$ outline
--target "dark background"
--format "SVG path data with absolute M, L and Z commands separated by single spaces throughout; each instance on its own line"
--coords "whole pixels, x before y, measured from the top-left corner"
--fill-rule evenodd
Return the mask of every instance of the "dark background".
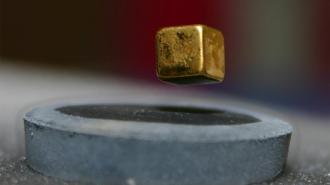
M 192 0 L 188 1 L 166 0 L 155 1 L 149 0 L 130 1 L 116 0 L 71 1 L 63 0 L 0 0 L 0 55 L 6 62 L 24 65 L 42 66 L 49 68 L 86 70 L 113 76 L 125 77 L 132 81 L 138 79 L 158 85 L 163 85 L 155 77 L 155 53 L 154 34 L 160 28 L 166 26 L 201 23 L 217 28 L 223 31 L 225 37 L 226 51 L 226 65 L 227 75 L 224 83 L 216 85 L 196 87 L 214 94 L 225 93 L 239 97 L 287 107 L 322 116 L 327 116 L 330 110 L 330 0 L 291 0 L 273 0 L 269 1 L 257 0 L 246 1 L 242 0 Z

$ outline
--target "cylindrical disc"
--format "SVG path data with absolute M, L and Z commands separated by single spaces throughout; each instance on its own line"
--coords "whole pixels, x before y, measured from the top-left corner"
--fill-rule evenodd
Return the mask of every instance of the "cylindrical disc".
M 198 185 L 205 184 L 209 185 L 230 184 L 240 185 L 265 181 L 273 178 L 282 172 L 286 160 L 292 128 L 289 124 L 274 118 L 252 112 L 221 107 L 208 107 L 204 105 L 184 106 L 179 104 L 171 105 L 150 104 L 146 105 L 138 104 L 62 104 L 58 105 L 40 107 L 34 109 L 25 116 L 26 151 L 28 165 L 34 169 L 46 175 L 69 180 L 101 184 L 128 185 Z

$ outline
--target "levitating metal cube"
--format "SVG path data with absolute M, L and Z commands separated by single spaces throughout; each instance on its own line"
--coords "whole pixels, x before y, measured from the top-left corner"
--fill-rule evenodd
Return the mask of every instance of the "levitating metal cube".
M 187 26 L 169 27 L 161 29 L 156 35 L 157 49 L 157 75 L 160 80 L 167 82 L 178 84 L 190 84 L 211 83 L 223 81 L 225 73 L 224 39 L 222 33 L 215 29 L 202 25 L 189 25 Z

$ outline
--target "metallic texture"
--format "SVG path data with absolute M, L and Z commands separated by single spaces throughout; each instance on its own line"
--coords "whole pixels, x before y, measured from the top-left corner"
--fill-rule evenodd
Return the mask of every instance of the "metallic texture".
M 225 73 L 224 40 L 222 33 L 215 29 L 202 25 L 189 25 L 187 26 L 169 27 L 161 29 L 156 35 L 157 49 L 157 75 L 160 80 L 167 82 L 178 84 L 188 84 L 211 83 L 223 81 Z
M 95 184 L 140 185 L 198 185 L 205 184 L 209 185 L 228 184 L 242 185 L 266 181 L 272 179 L 282 172 L 286 161 L 292 128 L 289 124 L 277 119 L 253 112 L 226 107 L 216 106 L 205 103 L 188 106 L 184 103 L 159 104 L 159 102 L 133 105 L 125 103 L 115 103 L 109 104 L 97 104 L 93 103 L 81 104 L 74 103 L 39 107 L 26 114 L 24 120 L 25 128 L 27 164 L 35 170 L 45 175 L 72 181 L 77 181 Z M 188 119 L 192 116 L 194 122 Z

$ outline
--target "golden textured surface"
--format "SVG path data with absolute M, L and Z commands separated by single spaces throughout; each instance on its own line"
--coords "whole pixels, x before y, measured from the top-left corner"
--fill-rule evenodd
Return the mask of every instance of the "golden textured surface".
M 193 84 L 204 83 L 221 82 L 224 78 L 225 71 L 224 58 L 224 42 L 222 33 L 212 28 L 202 25 L 190 25 L 186 26 L 170 27 L 161 29 L 156 35 L 157 49 L 157 75 L 160 80 L 178 84 Z

